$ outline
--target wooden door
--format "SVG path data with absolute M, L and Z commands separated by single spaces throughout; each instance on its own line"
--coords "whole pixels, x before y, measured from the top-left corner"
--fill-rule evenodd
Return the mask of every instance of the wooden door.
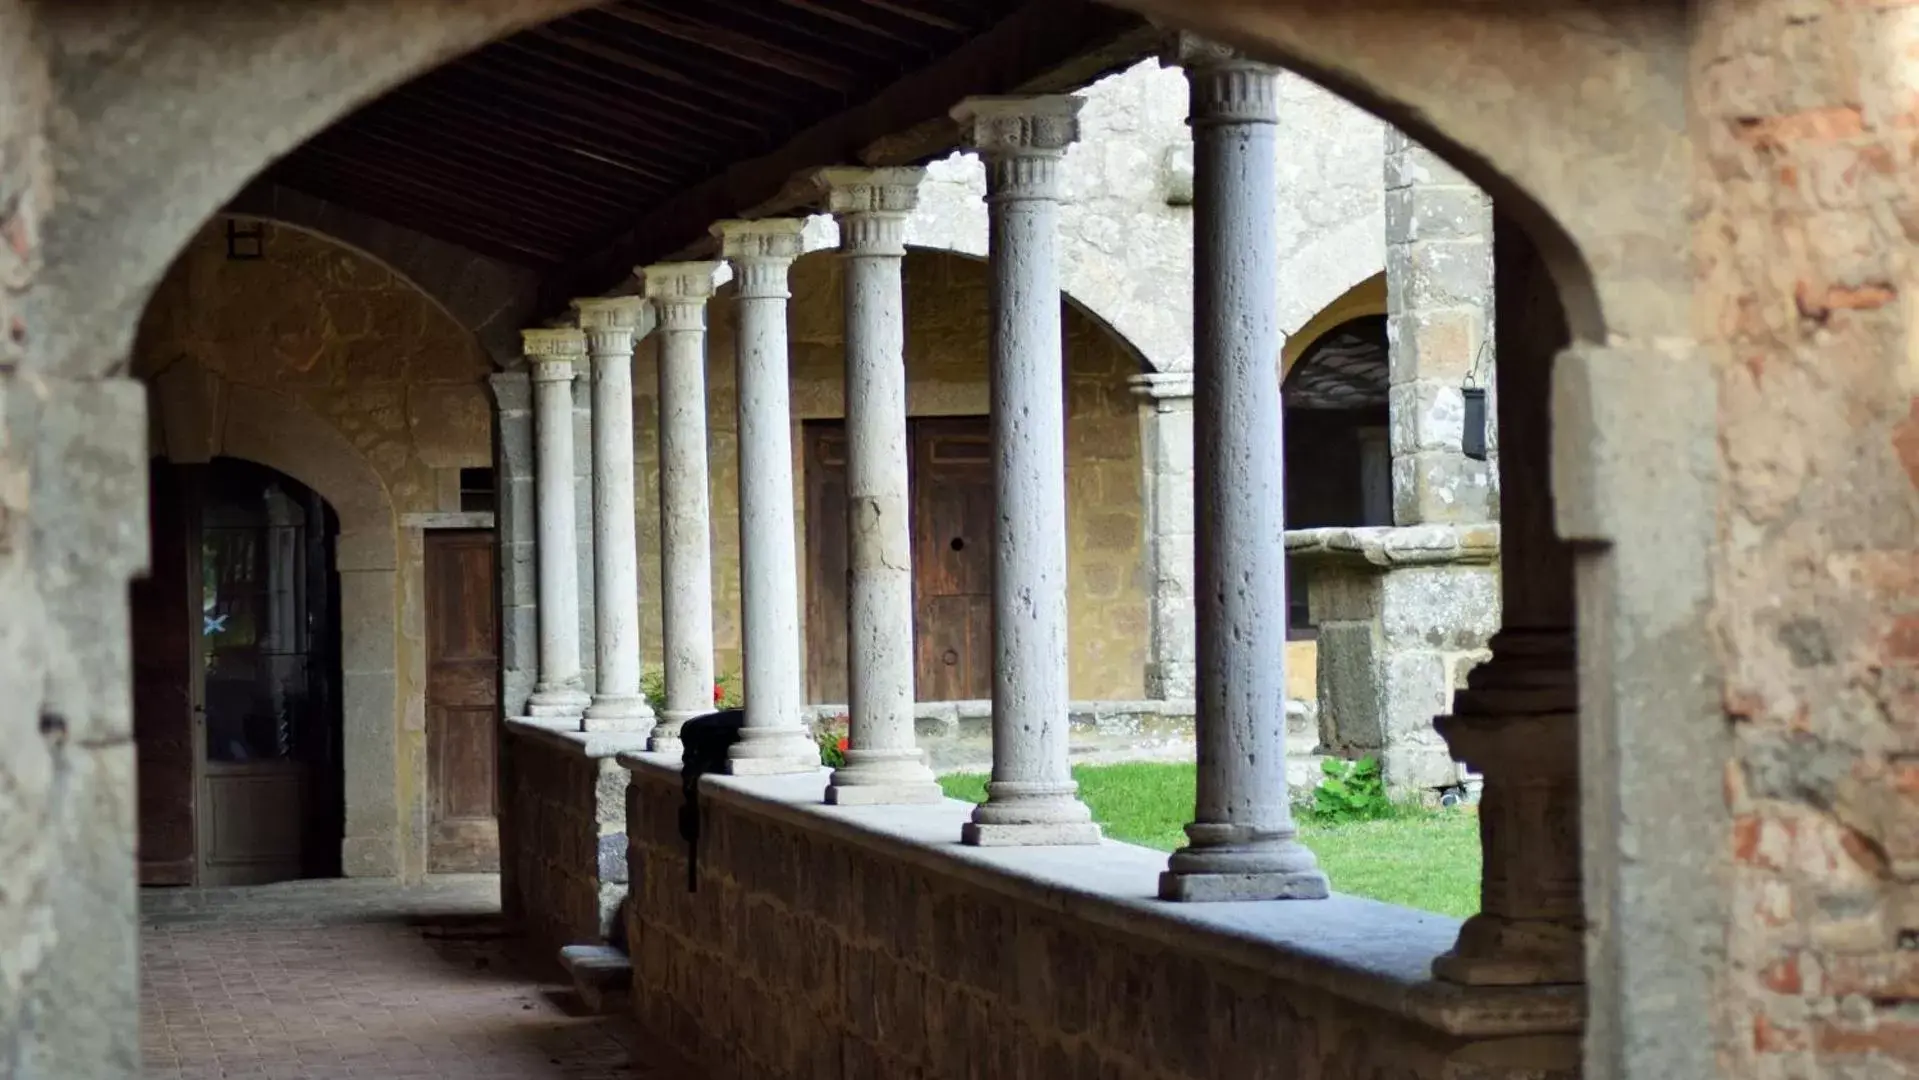
M 430 818 L 427 870 L 438 873 L 498 871 L 499 863 L 497 807 L 498 633 L 494 536 L 490 531 L 435 531 L 427 533 L 425 549 L 428 683 L 426 695 Z
M 805 611 L 807 692 L 809 703 L 847 704 L 847 661 L 848 546 L 844 427 L 838 422 L 809 422 L 803 426 L 805 494 L 807 582 Z
M 196 471 L 156 460 L 149 465 L 150 568 L 146 577 L 133 581 L 130 592 L 134 674 L 134 734 L 136 743 L 140 879 L 142 885 L 189 885 L 195 882 L 196 863 L 195 824 L 196 757 L 194 676 L 198 611 L 194 595 L 197 544 L 192 520 L 197 506 Z
M 991 698 L 991 597 L 993 510 L 990 429 L 987 417 L 922 419 L 911 424 L 913 474 L 913 560 L 915 584 L 916 692 L 922 702 Z

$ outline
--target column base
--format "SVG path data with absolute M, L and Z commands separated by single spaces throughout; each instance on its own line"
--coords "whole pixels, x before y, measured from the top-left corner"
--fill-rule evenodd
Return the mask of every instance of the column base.
M 592 699 L 584 690 L 574 687 L 536 687 L 527 704 L 527 714 L 532 717 L 550 719 L 577 719 L 583 716 Z
M 684 747 L 680 735 L 681 729 L 685 722 L 708 713 L 704 712 L 666 709 L 656 714 L 656 722 L 651 732 L 648 743 L 648 752 L 660 753 L 683 754 Z
M 601 695 L 595 694 L 583 715 L 583 730 L 608 732 L 649 731 L 654 727 L 656 718 L 643 697 L 638 695 Z
M 836 805 L 926 804 L 942 801 L 944 794 L 931 770 L 925 765 L 923 753 L 915 749 L 873 750 L 854 748 L 847 750 L 847 762 L 835 770 L 825 796 L 825 803 Z
M 1433 976 L 1446 982 L 1475 986 L 1575 985 L 1584 983 L 1584 936 L 1581 928 L 1565 923 L 1540 920 L 1514 920 L 1482 912 L 1467 919 L 1453 948 L 1433 961 Z
M 1330 894 L 1329 879 L 1318 867 L 1316 856 L 1295 838 L 1290 825 L 1279 827 L 1193 821 L 1184 827 L 1190 842 L 1169 856 L 1168 869 L 1160 876 L 1159 895 L 1164 900 L 1197 902 L 1326 899 Z
M 781 775 L 811 772 L 822 768 L 818 745 L 797 725 L 790 728 L 742 728 L 740 740 L 729 747 L 726 771 L 729 775 L 745 776 Z
M 1077 797 L 1077 784 L 1071 780 L 1060 782 L 1032 781 L 990 781 L 987 786 L 987 801 L 975 808 L 971 820 L 962 827 L 962 843 L 972 846 L 1041 846 L 1098 844 L 1103 838 L 1101 827 L 1092 821 L 1090 810 Z

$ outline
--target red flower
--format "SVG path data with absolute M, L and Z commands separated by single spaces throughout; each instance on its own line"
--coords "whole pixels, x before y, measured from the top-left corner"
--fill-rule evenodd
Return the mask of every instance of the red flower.
M 724 697 L 724 688 L 720 683 L 715 683 L 713 691 L 713 700 L 715 705 L 719 705 L 723 703 Z
M 842 736 L 837 739 L 836 746 L 837 750 L 844 754 L 849 748 L 849 737 Z

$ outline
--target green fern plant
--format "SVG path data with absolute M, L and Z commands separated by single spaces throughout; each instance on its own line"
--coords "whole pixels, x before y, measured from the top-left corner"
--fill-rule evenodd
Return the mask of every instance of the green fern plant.
M 1326 823 L 1338 823 L 1378 820 L 1394 816 L 1397 810 L 1386 790 L 1380 763 L 1370 755 L 1355 761 L 1329 757 L 1322 761 L 1323 779 L 1313 792 L 1311 815 L 1314 820 Z

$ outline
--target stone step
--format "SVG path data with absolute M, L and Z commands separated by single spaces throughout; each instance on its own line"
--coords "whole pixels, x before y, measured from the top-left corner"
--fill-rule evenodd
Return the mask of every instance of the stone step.
M 624 1014 L 630 1002 L 632 978 L 632 963 L 624 951 L 614 946 L 581 944 L 563 947 L 560 951 L 560 963 L 571 974 L 576 992 L 585 1006 L 597 1015 Z

